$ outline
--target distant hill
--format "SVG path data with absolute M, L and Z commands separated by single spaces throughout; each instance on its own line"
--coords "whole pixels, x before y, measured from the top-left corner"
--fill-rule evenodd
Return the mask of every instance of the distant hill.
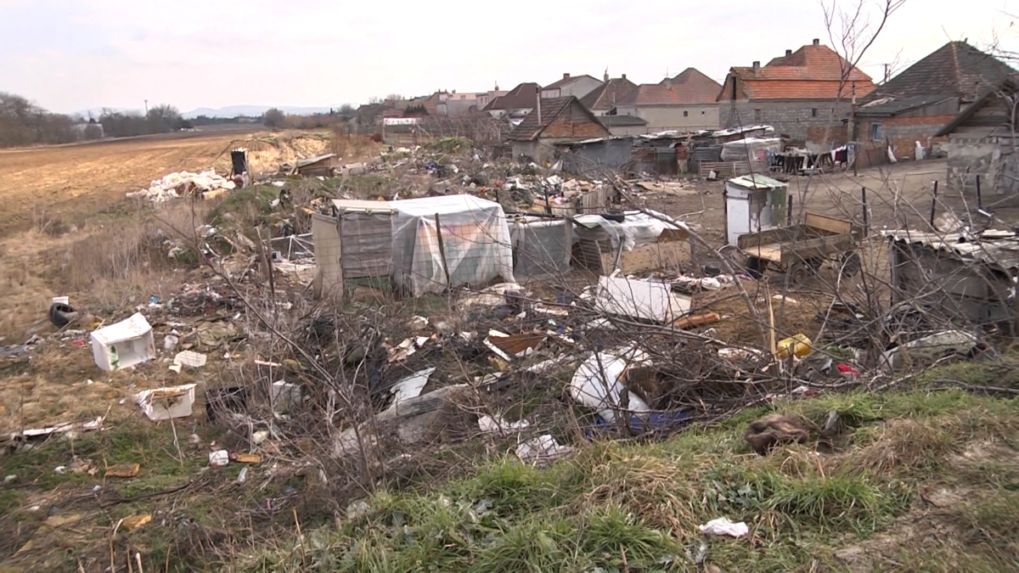
M 200 115 L 204 115 L 208 117 L 219 117 L 224 118 L 244 116 L 252 117 L 259 116 L 272 107 L 276 107 L 288 114 L 301 114 L 328 113 L 330 109 L 339 110 L 340 104 L 331 107 L 274 106 L 258 105 L 237 105 L 218 108 L 212 108 L 202 107 L 182 113 L 183 118 L 194 118 Z

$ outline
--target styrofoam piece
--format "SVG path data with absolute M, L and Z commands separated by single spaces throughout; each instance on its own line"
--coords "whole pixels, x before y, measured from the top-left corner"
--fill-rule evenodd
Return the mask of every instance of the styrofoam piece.
M 394 399 L 390 408 L 396 407 L 399 403 L 418 396 L 427 384 L 430 376 L 437 368 L 434 367 L 414 373 L 409 377 L 400 381 L 391 388 L 391 391 L 394 395 Z
M 69 297 L 67 296 L 59 296 L 57 297 L 53 297 L 52 299 L 52 303 L 54 304 L 58 304 L 69 305 Z
M 192 351 L 182 351 L 177 354 L 174 359 L 174 362 L 192 368 L 201 368 L 207 363 L 207 355 Z
M 582 363 L 572 378 L 570 392 L 575 401 L 596 410 L 607 423 L 615 422 L 615 411 L 620 408 L 620 394 L 625 385 L 618 379 L 630 365 L 645 365 L 649 362 L 647 353 L 640 349 L 626 348 L 611 353 L 607 352 L 594 354 Z M 632 412 L 644 412 L 651 410 L 641 397 L 630 391 L 628 401 L 628 409 Z
M 195 393 L 196 383 L 172 387 L 166 387 L 142 391 L 136 397 L 136 401 L 148 418 L 155 421 L 190 416 L 195 399 Z
M 301 400 L 301 389 L 299 385 L 280 380 L 273 383 L 271 389 L 272 402 L 274 411 L 278 413 L 290 410 L 297 406 Z
M 223 466 L 228 465 L 229 461 L 229 453 L 225 450 L 217 450 L 209 453 L 209 462 L 210 466 Z
M 136 365 L 155 358 L 155 349 L 153 333 L 151 327 L 143 315 L 136 313 L 126 320 L 98 329 L 90 334 L 95 362 L 100 369 L 107 371 L 111 371 Z

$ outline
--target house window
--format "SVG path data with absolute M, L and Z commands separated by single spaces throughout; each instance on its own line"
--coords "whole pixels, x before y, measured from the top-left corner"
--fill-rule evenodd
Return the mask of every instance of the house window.
M 754 109 L 754 120 L 758 122 L 762 121 L 762 110 L 760 109 Z
M 683 117 L 688 117 L 688 111 L 683 111 Z
M 701 111 L 701 115 L 705 115 L 705 111 Z
M 811 117 L 817 118 L 817 113 L 818 112 L 817 108 L 812 108 L 811 111 Z
M 871 141 L 882 141 L 884 138 L 882 127 L 882 124 L 878 122 L 871 122 L 869 129 L 869 133 Z

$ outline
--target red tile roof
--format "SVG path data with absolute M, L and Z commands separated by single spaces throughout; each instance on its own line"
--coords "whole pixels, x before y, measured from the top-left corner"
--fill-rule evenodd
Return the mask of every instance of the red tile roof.
M 732 67 L 726 81 L 728 86 L 733 76 L 739 77 L 743 86 L 743 96 L 753 100 L 784 99 L 826 100 L 839 98 L 839 85 L 844 75 L 848 78 L 842 89 L 841 97 L 848 99 L 852 97 L 852 86 L 855 85 L 855 96 L 860 98 L 870 93 L 875 87 L 870 77 L 856 67 L 850 68 L 850 64 L 831 48 L 823 45 L 806 45 L 789 55 L 775 58 L 755 72 L 753 67 Z M 721 90 L 716 99 L 720 101 L 731 99 L 728 90 Z
M 642 84 L 618 105 L 636 106 L 651 105 L 690 104 L 715 103 L 722 86 L 694 68 L 689 68 L 674 78 L 666 80 L 658 84 Z

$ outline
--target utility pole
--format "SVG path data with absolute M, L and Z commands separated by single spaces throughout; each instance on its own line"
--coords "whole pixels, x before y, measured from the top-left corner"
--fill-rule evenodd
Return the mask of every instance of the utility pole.
M 148 100 L 146 99 L 144 100 L 145 108 L 145 112 L 146 116 L 148 112 L 148 106 L 147 104 Z

